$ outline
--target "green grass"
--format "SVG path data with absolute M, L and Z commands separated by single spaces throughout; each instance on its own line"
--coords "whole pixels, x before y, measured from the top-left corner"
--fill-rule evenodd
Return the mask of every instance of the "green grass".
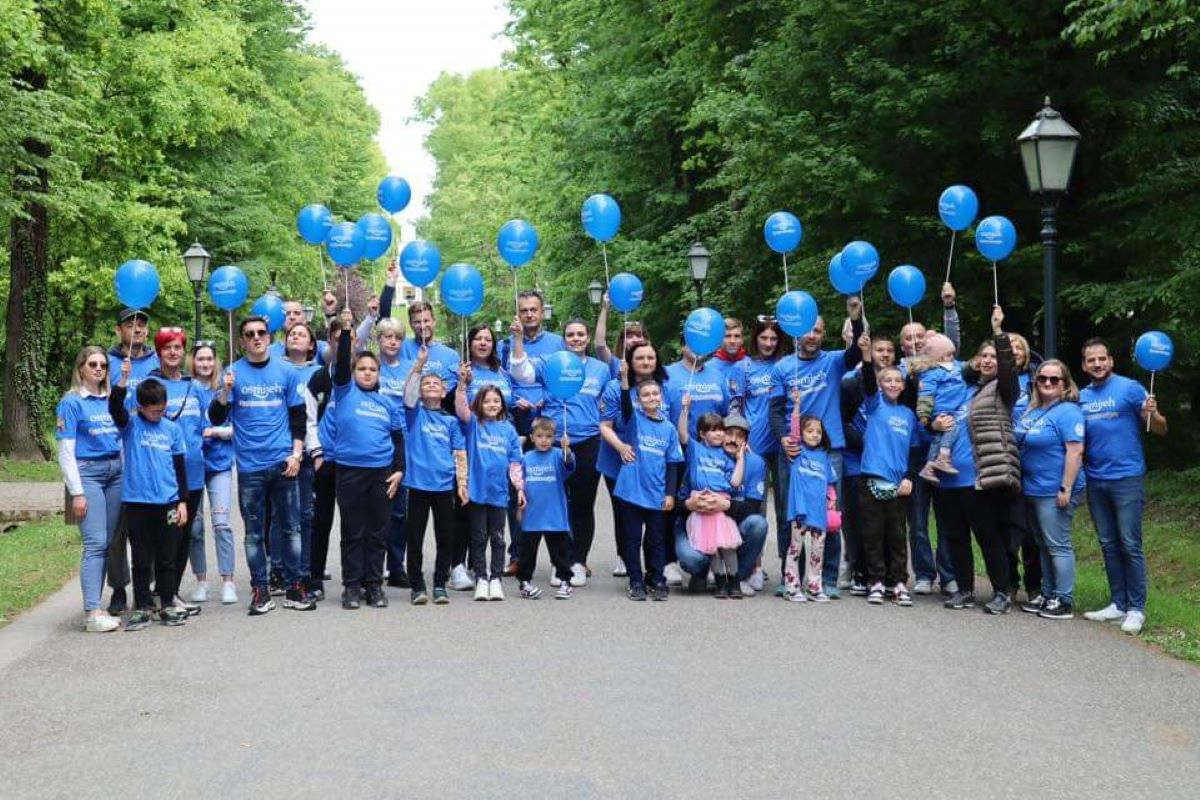
M 33 606 L 57 590 L 78 570 L 81 548 L 79 533 L 77 527 L 64 525 L 60 520 L 22 524 L 6 533 L 0 533 L 0 627 L 10 621 L 18 612 Z
M 22 460 L 0 457 L 0 482 L 61 482 L 61 474 L 57 463 L 53 461 L 42 461 Z

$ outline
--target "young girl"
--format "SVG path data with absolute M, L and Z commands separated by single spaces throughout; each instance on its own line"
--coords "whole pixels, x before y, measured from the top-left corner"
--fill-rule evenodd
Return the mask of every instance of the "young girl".
M 455 394 L 455 408 L 460 421 L 466 426 L 466 444 L 468 464 L 468 487 L 470 530 L 470 565 L 476 576 L 475 601 L 505 600 L 502 583 L 505 567 L 504 529 L 509 497 L 509 481 L 516 489 L 518 509 L 525 504 L 521 471 L 522 456 L 518 434 L 508 418 L 507 406 L 500 389 L 494 385 L 485 386 L 470 404 L 467 400 L 472 376 L 470 367 L 464 363 L 459 369 L 459 380 Z M 491 550 L 490 570 L 485 557 L 489 542 Z
M 522 527 L 518 578 L 523 599 L 535 599 L 541 595 L 541 589 L 531 582 L 537 563 L 537 554 L 543 535 L 559 583 L 556 599 L 568 599 L 572 596 L 570 550 L 569 544 L 570 532 L 565 484 L 576 463 L 567 434 L 562 435 L 561 449 L 554 449 L 555 422 L 547 417 L 539 417 L 532 422 L 530 438 L 533 448 L 524 454 L 524 486 L 526 499 L 521 520 Z
M 906 587 L 908 564 L 906 527 L 906 500 L 913 487 L 908 471 L 910 449 L 919 445 L 918 425 L 915 413 L 916 391 L 911 378 L 908 387 L 898 367 L 888 367 L 876 373 L 872 359 L 871 340 L 865 335 L 858 340 L 863 356 L 862 376 L 864 400 L 861 411 L 866 417 L 859 492 L 859 504 L 869 603 L 882 604 L 886 590 L 899 606 L 912 606 L 912 599 Z
M 235 560 L 234 538 L 229 519 L 232 497 L 233 427 L 229 424 L 221 426 L 209 425 L 202 430 L 206 492 L 208 497 L 210 518 L 216 547 L 218 566 L 222 581 L 221 604 L 235 604 L 238 598 L 233 577 Z M 194 382 L 201 396 L 201 406 L 207 409 L 216 393 L 220 391 L 222 367 L 211 342 L 198 342 L 192 351 L 191 370 Z M 208 597 L 207 567 L 204 528 L 202 517 L 198 512 L 192 524 L 190 558 L 197 585 L 191 596 L 192 602 L 205 602 Z
M 829 598 L 823 591 L 822 578 L 829 498 L 837 478 L 828 457 L 830 442 L 819 417 L 800 416 L 798 390 L 794 398 L 789 437 L 802 443 L 800 452 L 793 460 L 789 475 L 787 516 L 791 523 L 791 538 L 785 559 L 785 599 L 794 602 L 804 602 L 809 599 L 818 602 L 828 602 Z M 802 587 L 799 575 L 798 558 L 803 549 L 808 552 Z
M 690 495 L 715 494 L 729 498 L 734 490 L 742 487 L 745 468 L 745 446 L 738 448 L 736 461 L 724 451 L 725 429 L 723 418 L 713 413 L 704 414 L 697 423 L 697 439 L 691 439 L 688 434 L 691 396 L 685 393 L 681 399 L 681 413 L 676 427 L 681 444 L 685 449 L 687 486 Z M 728 599 L 733 591 L 736 597 L 742 597 L 736 578 L 738 572 L 737 549 L 743 542 L 736 523 L 724 512 L 691 512 L 686 521 L 688 540 L 696 550 L 709 556 L 716 583 L 716 598 Z
M 407 574 L 411 586 L 410 601 L 415 606 L 429 603 L 423 571 L 423 542 L 429 515 L 433 512 L 436 547 L 433 598 L 435 604 L 449 604 L 446 583 L 450 569 L 451 538 L 453 533 L 455 496 L 464 506 L 468 501 L 468 470 L 465 441 L 458 420 L 442 411 L 442 403 L 446 395 L 445 383 L 439 373 L 423 374 L 430 350 L 422 345 L 405 389 L 406 420 L 408 433 L 406 440 L 406 462 L 415 466 L 404 475 L 403 484 L 409 491 L 407 559 Z M 343 459 L 340 446 L 337 454 L 339 469 Z

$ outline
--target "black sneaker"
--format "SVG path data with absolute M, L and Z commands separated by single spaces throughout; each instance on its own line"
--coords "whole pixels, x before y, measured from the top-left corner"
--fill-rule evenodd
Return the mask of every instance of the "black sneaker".
M 147 627 L 151 624 L 153 611 L 146 609 L 140 609 L 132 612 L 125 623 L 124 628 L 125 632 L 131 632 L 141 630 Z
M 664 582 L 655 585 L 651 591 L 650 597 L 653 601 L 660 602 L 668 600 L 669 592 L 668 585 Z
M 744 596 L 740 586 L 740 582 L 734 574 L 728 577 L 727 586 L 728 595 L 730 599 L 742 599 Z
M 1040 594 L 1038 594 L 1021 606 L 1022 612 L 1034 614 L 1038 614 L 1042 611 L 1046 604 L 1046 599 Z
M 688 592 L 694 594 L 703 594 L 708 592 L 707 575 L 695 575 L 689 579 L 687 587 Z
M 868 586 L 860 580 L 856 579 L 853 580 L 849 591 L 852 596 L 861 597 L 866 597 L 869 592 Z
M 184 609 L 176 607 L 168 607 L 161 610 L 157 613 L 158 618 L 161 623 L 166 626 L 179 626 L 184 625 L 189 615 Z
M 344 588 L 341 601 L 343 609 L 352 610 L 360 608 L 360 594 L 358 588 Z
M 322 581 L 309 581 L 307 585 L 307 590 L 312 597 L 314 601 L 320 602 L 325 599 L 325 589 Z
M 450 600 L 448 595 L 447 590 L 444 586 L 435 586 L 433 593 L 433 601 L 435 605 L 444 605 L 449 604 Z
M 397 572 L 395 573 L 390 573 L 387 582 L 387 586 L 395 588 L 408 589 L 410 588 L 410 582 L 405 572 Z
M 633 586 L 630 586 L 627 591 L 627 596 L 630 600 L 642 602 L 647 600 L 647 595 L 646 588 L 641 585 L 637 585 Z
M 271 596 L 278 596 L 285 595 L 287 587 L 280 572 L 272 571 L 269 576 L 268 591 Z
M 956 610 L 975 607 L 975 596 L 973 592 L 958 591 L 952 594 L 950 598 L 943 603 L 944 608 Z
M 113 588 L 107 612 L 110 616 L 118 617 L 126 611 L 127 607 L 127 598 L 126 591 L 124 587 Z
M 1072 604 L 1060 598 L 1053 598 L 1045 602 L 1044 606 L 1038 614 L 1040 618 L 1059 620 L 1069 620 L 1074 618 Z
M 382 588 L 377 585 L 366 587 L 364 595 L 364 600 L 367 605 L 376 608 L 387 608 L 389 603 L 388 599 Z
M 267 587 L 253 587 L 251 600 L 249 606 L 249 615 L 263 615 L 275 609 L 276 606 L 274 601 L 271 597 Z
M 993 597 L 984 607 L 984 611 L 989 614 L 996 615 L 1001 615 L 1009 613 L 1011 606 L 1011 602 L 1008 595 L 1002 592 L 996 592 Z
M 316 609 L 316 603 L 311 596 L 306 593 L 302 585 L 297 582 L 287 589 L 283 603 L 284 608 L 304 611 Z
M 429 598 L 425 590 L 421 589 L 412 589 L 410 595 L 410 604 L 416 606 L 422 606 L 428 604 Z

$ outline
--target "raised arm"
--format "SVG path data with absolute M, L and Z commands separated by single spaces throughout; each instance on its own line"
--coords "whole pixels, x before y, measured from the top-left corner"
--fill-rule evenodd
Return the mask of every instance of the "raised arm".
M 681 446 L 686 448 L 690 441 L 688 433 L 691 399 L 690 394 L 686 393 L 680 397 L 680 414 L 677 423 L 677 430 L 679 437 Z
M 459 368 L 459 380 L 455 390 L 455 414 L 463 424 L 469 423 L 471 418 L 471 411 L 468 399 L 468 387 L 472 377 L 469 363 L 463 362 Z
M 125 406 L 126 392 L 125 381 L 123 376 L 121 381 L 117 384 L 111 387 L 108 402 L 108 406 L 109 412 L 114 422 L 119 429 L 123 429 L 129 424 L 129 412 Z
M 340 333 L 333 379 L 335 386 L 344 386 L 350 383 L 351 375 L 350 361 L 351 357 L 351 348 L 350 331 L 344 327 Z
M 1015 363 L 1010 341 L 1008 336 L 1003 330 L 1004 313 L 998 304 L 993 309 L 992 318 L 993 340 L 995 344 L 998 368 L 997 383 L 997 391 L 1002 401 L 1009 410 L 1015 405 L 1020 393 L 1019 382 L 1015 369 Z
M 731 486 L 736 489 L 740 488 L 744 484 L 745 461 L 745 453 L 747 445 L 744 441 L 738 451 L 733 472 L 731 478 Z
M 961 332 L 960 323 L 956 307 L 956 291 L 950 282 L 945 282 L 942 289 L 942 299 L 944 307 L 943 318 L 943 324 L 944 332 L 954 345 L 956 352 L 961 352 Z
M 607 364 L 611 363 L 613 354 L 607 343 L 607 324 L 610 305 L 607 289 L 603 294 L 599 312 L 595 326 L 594 336 L 595 354 L 597 359 Z

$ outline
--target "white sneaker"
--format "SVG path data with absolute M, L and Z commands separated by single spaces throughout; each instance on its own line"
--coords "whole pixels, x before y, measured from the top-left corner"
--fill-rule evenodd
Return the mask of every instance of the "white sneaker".
M 1125 615 L 1125 620 L 1120 627 L 1122 631 L 1129 634 L 1137 634 L 1142 630 L 1145 620 L 1144 612 L 1136 610 L 1131 610 Z
M 484 579 L 480 579 L 475 583 L 474 600 L 479 601 L 487 601 L 489 598 L 489 582 Z
M 463 564 L 459 564 L 453 567 L 449 580 L 449 588 L 458 591 L 468 591 L 475 587 L 475 580 L 474 582 Z
M 808 599 L 802 590 L 798 590 L 794 592 L 786 592 L 783 596 L 787 601 L 795 603 L 803 603 L 808 602 Z
M 549 579 L 549 584 L 553 587 L 559 587 L 562 583 L 561 579 L 558 576 L 556 570 L 552 565 L 551 570 L 551 576 Z
M 576 587 L 581 587 L 586 585 L 587 581 L 587 576 L 586 569 L 582 563 L 576 563 L 571 566 L 572 574 L 570 581 L 571 586 Z
M 673 562 L 664 566 L 663 574 L 668 586 L 682 586 L 683 582 L 683 575 L 681 570 L 677 563 Z
M 232 581 L 225 581 L 223 585 L 221 599 L 222 604 L 228 605 L 238 603 L 238 598 L 235 583 Z
M 761 592 L 764 587 L 764 574 L 761 568 L 756 568 L 746 583 L 756 592 Z M 745 589 L 742 590 L 745 594 Z
M 1110 603 L 1109 605 L 1099 610 L 1085 613 L 1084 618 L 1091 621 L 1110 622 L 1115 622 L 1125 620 L 1127 615 L 1114 604 Z M 1141 627 L 1139 623 L 1138 630 Z
M 933 588 L 931 580 L 925 579 L 919 579 L 914 583 L 913 593 L 919 595 L 927 595 L 932 594 Z
M 556 594 L 556 599 L 563 600 L 571 598 L 573 592 L 569 581 L 565 583 L 561 583 Z
M 837 579 L 837 587 L 840 589 L 849 589 L 852 584 L 852 579 L 849 562 L 842 560 L 839 564 Z
M 505 600 L 505 595 L 503 589 L 501 578 L 492 578 L 488 585 L 488 599 L 492 601 L 501 601 Z
M 960 591 L 956 580 L 951 580 L 942 586 L 942 594 L 952 595 Z
M 190 597 L 191 602 L 198 603 L 205 603 L 208 599 L 208 583 L 204 581 L 202 582 L 198 582 L 191 594 Z
M 746 597 L 751 597 L 755 596 L 757 590 L 755 590 L 750 580 L 746 581 L 740 581 L 740 587 L 742 594 Z
M 90 633 L 102 633 L 114 631 L 120 627 L 120 623 L 119 619 L 113 617 L 103 613 L 98 615 L 86 615 L 84 630 Z
M 618 559 L 618 561 L 612 572 L 612 577 L 627 577 L 628 573 L 624 560 Z

